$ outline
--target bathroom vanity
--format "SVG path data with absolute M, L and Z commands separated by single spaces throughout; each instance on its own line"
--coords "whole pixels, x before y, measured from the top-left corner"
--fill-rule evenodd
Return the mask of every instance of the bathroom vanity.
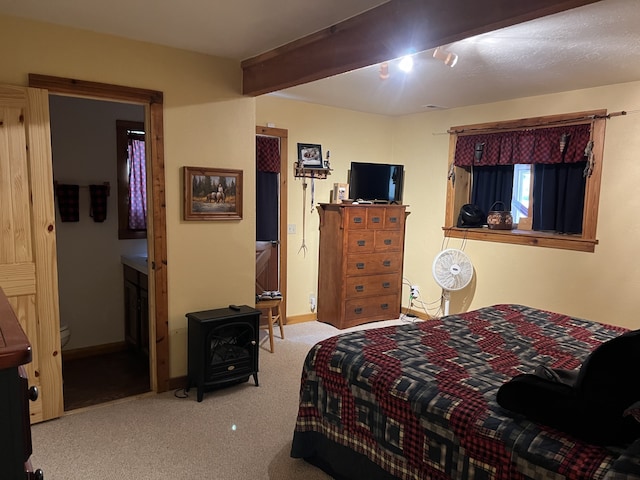
M 123 271 L 125 314 L 125 340 L 130 348 L 140 353 L 148 356 L 149 352 L 149 325 L 148 302 L 148 278 L 146 257 L 128 257 L 122 256 Z

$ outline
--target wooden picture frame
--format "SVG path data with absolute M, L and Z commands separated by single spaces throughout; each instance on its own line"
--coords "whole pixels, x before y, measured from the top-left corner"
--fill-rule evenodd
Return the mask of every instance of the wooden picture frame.
M 184 166 L 183 170 L 184 198 L 184 220 L 202 220 L 206 221 L 219 220 L 241 220 L 243 215 L 242 204 L 242 191 L 243 170 L 200 167 L 192 167 Z
M 303 168 L 323 168 L 322 147 L 318 144 L 313 144 L 297 143 L 298 151 L 298 158 L 299 166 Z

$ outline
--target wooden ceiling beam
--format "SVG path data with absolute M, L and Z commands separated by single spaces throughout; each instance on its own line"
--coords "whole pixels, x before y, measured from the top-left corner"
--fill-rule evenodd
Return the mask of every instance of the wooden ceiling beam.
M 596 2 L 601 0 L 547 0 L 525 1 L 503 0 L 392 0 L 377 7 L 327 28 L 242 62 L 243 76 L 243 95 L 256 96 L 313 81 L 396 58 L 411 52 L 415 53 L 515 24 Z

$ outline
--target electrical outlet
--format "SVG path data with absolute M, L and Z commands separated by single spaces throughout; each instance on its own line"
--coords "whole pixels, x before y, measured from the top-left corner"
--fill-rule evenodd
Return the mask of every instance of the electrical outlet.
M 314 294 L 312 292 L 309 296 L 310 311 L 314 312 L 316 307 L 316 298 Z
M 410 294 L 413 299 L 418 298 L 420 294 L 420 291 L 419 286 L 415 285 L 411 285 L 410 288 Z
M 295 234 L 296 232 L 296 224 L 288 224 L 288 234 Z

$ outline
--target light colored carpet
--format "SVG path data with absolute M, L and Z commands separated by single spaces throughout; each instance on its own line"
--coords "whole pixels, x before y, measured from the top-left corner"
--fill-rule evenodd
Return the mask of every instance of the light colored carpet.
M 331 478 L 320 470 L 301 460 L 290 458 L 291 441 L 296 419 L 301 370 L 305 355 L 316 342 L 330 336 L 354 330 L 406 323 L 402 320 L 391 320 L 343 330 L 318 322 L 285 325 L 285 341 L 275 335 L 275 353 L 268 352 L 268 341 L 262 341 L 259 356 L 259 387 L 255 387 L 252 377 L 248 382 L 205 394 L 203 402 L 197 403 L 195 389 L 190 390 L 188 399 L 178 398 L 171 392 L 149 395 L 68 414 L 61 418 L 32 426 L 33 453 L 32 463 L 35 468 L 43 468 L 46 480 L 119 480 L 200 479 L 233 480 L 237 479 L 322 480 Z

